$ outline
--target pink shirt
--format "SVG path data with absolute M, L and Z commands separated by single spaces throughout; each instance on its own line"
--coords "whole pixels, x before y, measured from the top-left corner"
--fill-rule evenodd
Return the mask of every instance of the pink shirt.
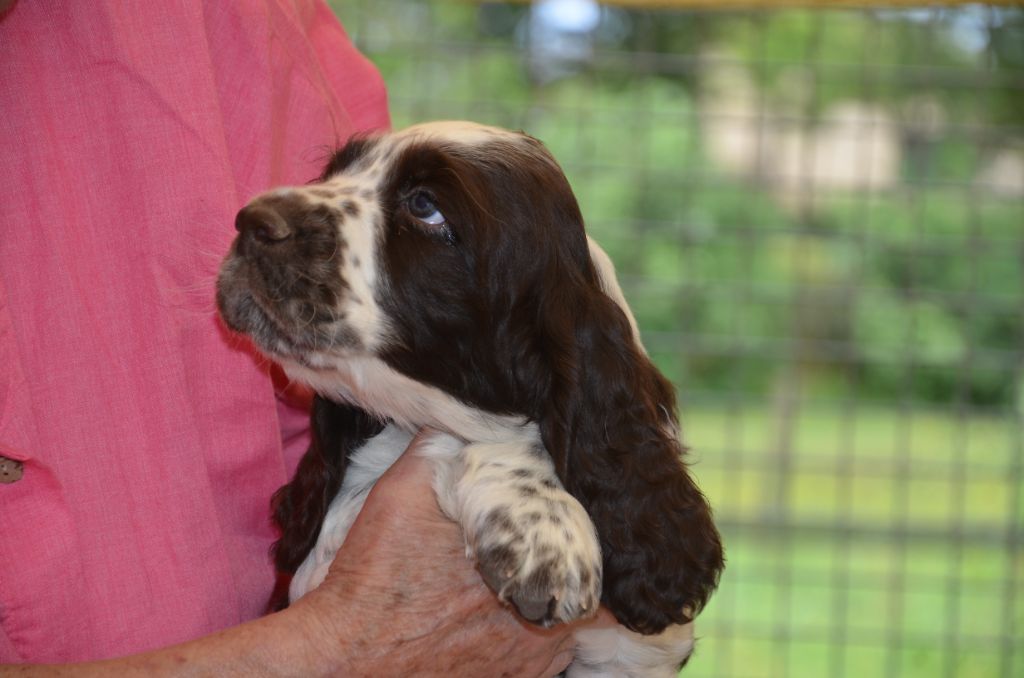
M 20 0 L 0 22 L 0 456 L 24 461 L 23 478 L 0 486 L 0 661 L 55 661 L 115 656 L 194 638 L 261 614 L 271 589 L 269 497 L 285 482 L 305 445 L 305 413 L 279 402 L 266 368 L 222 331 L 215 314 L 214 283 L 218 265 L 232 238 L 234 213 L 248 198 L 274 185 L 304 182 L 316 176 L 329 150 L 357 130 L 388 126 L 384 88 L 375 69 L 356 52 L 331 12 L 320 0 L 152 2 Z

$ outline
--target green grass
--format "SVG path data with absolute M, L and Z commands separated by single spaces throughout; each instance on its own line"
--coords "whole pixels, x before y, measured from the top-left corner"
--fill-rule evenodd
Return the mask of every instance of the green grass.
M 694 470 L 722 522 L 729 563 L 718 592 L 698 621 L 699 651 L 683 675 L 789 678 L 833 676 L 1012 676 L 1024 667 L 1024 606 L 1024 555 L 1008 543 L 1011 512 L 1019 511 L 1024 490 L 1020 469 L 1021 424 L 1012 418 L 958 417 L 935 413 L 862 408 L 851 412 L 819 408 L 801 409 L 791 431 L 782 431 L 769 407 L 733 409 L 698 407 L 683 410 L 684 431 L 696 463 Z M 776 449 L 785 438 L 792 441 L 788 457 Z

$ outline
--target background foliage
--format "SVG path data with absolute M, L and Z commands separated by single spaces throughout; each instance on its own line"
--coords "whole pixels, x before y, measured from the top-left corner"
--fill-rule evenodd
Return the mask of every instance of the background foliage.
M 466 118 L 525 130 L 547 142 L 573 182 L 590 231 L 612 255 L 652 357 L 680 389 L 685 434 L 726 535 L 731 563 L 720 592 L 701 620 L 702 650 L 686 674 L 716 676 L 1024 676 L 1021 531 L 1024 373 L 1024 10 L 969 6 L 954 9 L 712 12 L 604 7 L 585 29 L 566 30 L 529 4 L 368 0 L 335 3 L 339 16 L 388 83 L 395 126 L 436 118 Z

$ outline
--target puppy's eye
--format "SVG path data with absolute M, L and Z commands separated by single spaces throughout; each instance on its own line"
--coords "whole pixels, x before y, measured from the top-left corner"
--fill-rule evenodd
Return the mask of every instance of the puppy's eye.
M 432 197 L 427 193 L 423 191 L 417 191 L 407 200 L 407 207 L 411 215 L 420 221 L 427 225 L 435 227 L 445 225 L 446 219 L 434 203 Z

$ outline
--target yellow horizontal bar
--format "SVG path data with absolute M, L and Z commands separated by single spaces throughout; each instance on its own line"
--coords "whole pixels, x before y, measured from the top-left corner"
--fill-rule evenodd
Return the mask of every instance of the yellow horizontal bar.
M 872 2 L 849 0 L 599 0 L 601 4 L 624 7 L 641 8 L 720 9 L 728 9 L 807 8 L 821 9 L 836 8 L 851 9 L 856 8 L 871 9 L 948 7 L 960 5 L 981 4 L 996 6 L 1024 6 L 1024 0 L 990 0 L 989 2 L 979 3 L 975 0 L 888 0 Z M 529 4 L 533 0 L 511 0 L 521 4 Z

